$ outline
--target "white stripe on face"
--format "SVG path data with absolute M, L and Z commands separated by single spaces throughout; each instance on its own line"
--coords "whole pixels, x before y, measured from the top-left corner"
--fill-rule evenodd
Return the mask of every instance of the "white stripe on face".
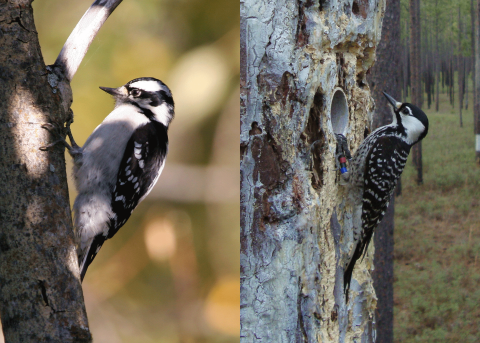
M 133 88 L 137 88 L 143 90 L 151 92 L 156 92 L 161 90 L 162 89 L 162 85 L 158 82 L 154 81 L 138 81 L 128 85 Z

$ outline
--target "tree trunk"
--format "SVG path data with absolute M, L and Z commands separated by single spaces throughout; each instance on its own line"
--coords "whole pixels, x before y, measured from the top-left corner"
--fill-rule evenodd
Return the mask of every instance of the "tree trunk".
M 439 110 L 439 87 L 440 89 L 439 81 L 441 73 L 440 72 L 440 66 L 441 68 L 440 61 L 441 63 L 440 56 L 438 34 L 439 27 L 438 26 L 438 18 L 439 14 L 438 10 L 436 10 L 435 14 L 435 51 L 436 51 L 434 60 L 435 62 L 435 68 L 436 86 L 435 90 L 436 92 L 435 105 L 435 109 L 437 113 Z M 435 0 L 435 5 L 436 9 L 438 8 L 438 0 Z
M 52 141 L 51 135 L 41 125 L 50 122 L 56 122 L 63 126 L 68 116 L 68 109 L 63 106 L 60 90 L 52 86 L 55 75 L 48 72 L 42 58 L 34 23 L 31 1 L 18 0 L 0 3 L 0 40 L 2 44 L 0 51 L 0 104 L 0 144 L 1 148 L 0 169 L 0 219 L 0 313 L 6 342 L 87 342 L 91 341 L 79 278 L 77 257 L 71 219 L 63 148 L 59 147 L 47 152 L 40 151 L 39 147 Z
M 411 20 L 410 29 L 411 34 L 410 41 L 411 42 L 410 46 L 411 80 L 411 102 L 420 108 L 422 107 L 422 96 L 421 77 L 422 73 L 421 68 L 420 41 L 421 43 L 420 34 L 420 7 L 419 0 L 410 0 L 410 16 Z M 414 164 L 417 171 L 417 176 L 416 181 L 419 185 L 423 183 L 422 156 L 421 141 L 412 147 L 412 155 Z
M 343 291 L 343 266 L 353 244 L 351 207 L 346 205 L 345 187 L 339 185 L 339 172 L 335 170 L 335 132 L 346 134 L 350 149 L 353 154 L 364 138 L 365 126 L 373 106 L 365 75 L 375 59 L 375 48 L 379 40 L 384 1 L 341 1 L 337 3 L 281 0 L 275 1 L 241 0 L 241 9 L 241 236 L 241 342 L 373 342 L 375 334 L 374 317 L 376 297 L 368 270 L 372 269 L 372 249 L 354 271 L 348 306 Z
M 470 65 L 470 58 L 468 58 L 464 57 L 464 85 L 465 91 L 464 89 L 465 110 L 468 110 L 469 100 L 469 94 L 468 96 L 469 91 L 468 87 L 469 81 L 469 79 L 468 81 L 471 66 Z
M 472 89 L 473 91 L 473 104 L 475 104 L 476 91 L 475 88 L 475 74 L 475 62 L 476 58 L 475 51 L 475 31 L 476 33 L 475 26 L 475 11 L 474 0 L 471 0 L 471 11 L 470 15 L 471 23 L 471 52 L 472 58 L 471 56 L 472 61 L 471 66 L 473 85 Z
M 403 82 L 404 91 L 403 94 L 403 102 L 407 102 L 408 93 L 409 79 L 409 34 L 405 35 L 405 42 L 403 70 L 404 79 Z M 409 29 L 407 20 L 405 20 L 405 29 L 407 33 Z
M 460 127 L 463 127 L 463 119 L 462 115 L 463 107 L 464 91 L 465 91 L 464 87 L 465 69 L 465 64 L 464 66 L 465 61 L 463 57 L 464 56 L 459 55 L 458 58 L 458 80 L 459 92 L 458 90 L 459 96 L 459 121 Z
M 382 26 L 382 37 L 377 48 L 377 60 L 368 77 L 371 90 L 376 105 L 372 129 L 392 123 L 392 110 L 382 92 L 383 91 L 391 95 L 396 99 L 400 99 L 402 85 L 401 74 L 401 60 L 396 47 L 400 46 L 400 0 L 387 0 L 385 14 Z M 393 196 L 385 216 L 374 234 L 375 253 L 373 278 L 375 291 L 377 295 L 377 310 L 376 314 L 377 342 L 388 343 L 393 342 L 393 265 L 394 201 Z
M 461 15 L 460 6 L 458 6 L 458 51 L 457 64 L 458 86 L 459 108 L 459 119 L 460 127 L 463 127 L 463 123 L 462 112 L 463 108 L 464 86 L 463 82 L 464 78 L 464 60 L 462 55 L 461 46 L 462 32 L 462 28 Z
M 477 0 L 476 4 L 475 15 L 475 79 L 475 89 L 474 112 L 474 131 L 476 138 L 476 146 L 475 159 L 478 165 L 480 165 L 480 12 L 480 0 Z

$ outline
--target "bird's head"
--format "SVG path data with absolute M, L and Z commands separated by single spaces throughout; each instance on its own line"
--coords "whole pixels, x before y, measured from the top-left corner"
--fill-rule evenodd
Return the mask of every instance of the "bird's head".
M 401 130 L 403 135 L 408 143 L 412 145 L 423 139 L 427 135 L 429 122 L 425 113 L 418 107 L 409 103 L 402 103 L 397 101 L 387 93 L 383 92 L 394 112 L 394 123 L 396 123 Z
M 134 105 L 141 112 L 151 120 L 155 120 L 168 127 L 174 116 L 174 101 L 170 89 L 161 81 L 157 79 L 149 77 L 144 77 L 135 79 L 120 87 L 116 88 L 99 87 L 104 91 L 112 95 L 116 102 L 116 107 L 127 104 Z

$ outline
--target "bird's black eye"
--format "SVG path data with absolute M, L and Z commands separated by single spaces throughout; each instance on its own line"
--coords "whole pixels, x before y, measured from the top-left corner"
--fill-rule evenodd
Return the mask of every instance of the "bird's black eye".
M 405 107 L 402 111 L 403 114 L 406 115 L 410 115 L 410 111 L 406 108 Z
M 133 89 L 130 94 L 135 97 L 137 97 L 141 95 L 141 91 L 137 89 Z

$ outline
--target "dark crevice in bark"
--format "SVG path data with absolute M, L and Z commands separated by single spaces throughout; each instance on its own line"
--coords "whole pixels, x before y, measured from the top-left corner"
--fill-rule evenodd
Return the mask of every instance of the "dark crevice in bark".
M 305 324 L 303 319 L 302 302 L 304 297 L 306 297 L 302 294 L 302 290 L 303 286 L 301 281 L 301 277 L 298 277 L 298 290 L 297 303 L 298 321 L 298 325 L 300 329 L 301 334 L 300 338 L 298 334 L 297 336 L 297 342 L 308 342 L 308 338 L 307 333 L 305 328 Z
M 21 21 L 21 18 L 20 17 L 17 17 L 13 18 L 10 22 L 10 24 L 15 23 L 19 24 L 24 30 L 29 31 L 24 25 Z
M 366 19 L 368 14 L 369 8 L 368 4 L 368 0 L 354 0 L 352 6 L 352 11 L 355 15 L 360 16 L 364 19 Z
M 307 31 L 306 26 L 307 18 L 305 14 L 305 9 L 313 5 L 313 2 L 310 0 L 308 0 L 305 2 L 298 0 L 298 20 L 296 37 L 296 46 L 298 47 L 302 47 L 306 45 L 308 43 L 309 35 Z
M 345 76 L 344 68 L 345 62 L 343 53 L 337 52 L 339 53 L 336 53 L 337 66 L 338 80 L 338 86 L 344 88 Z
M 252 128 L 249 132 L 249 136 L 256 135 L 262 134 L 263 130 L 259 127 L 257 122 L 253 122 L 252 124 Z
M 365 73 L 366 72 L 362 71 L 361 72 L 357 74 L 357 79 L 356 81 L 359 88 L 364 89 L 367 84 L 366 83 L 365 77 Z
M 44 280 L 39 280 L 39 284 L 41 292 L 42 297 L 45 304 L 45 306 L 50 306 L 49 303 L 46 291 L 45 282 Z
M 305 131 L 303 137 L 307 139 L 306 145 L 310 150 L 312 162 L 311 164 L 312 178 L 312 185 L 316 190 L 320 189 L 323 184 L 323 162 L 322 157 L 326 148 L 326 137 L 321 125 L 321 116 L 325 110 L 325 98 L 321 93 L 317 92 L 315 95 L 312 107 L 308 119 Z
M 281 80 L 279 85 L 275 91 L 275 97 L 271 101 L 280 101 L 283 107 L 286 107 L 288 101 L 298 101 L 294 77 L 290 72 L 284 72 Z M 292 108 L 294 107 L 290 106 Z M 291 112 L 290 115 L 291 117 Z
M 318 8 L 320 12 L 326 10 L 327 7 L 329 3 L 329 0 L 319 0 L 319 4 Z

